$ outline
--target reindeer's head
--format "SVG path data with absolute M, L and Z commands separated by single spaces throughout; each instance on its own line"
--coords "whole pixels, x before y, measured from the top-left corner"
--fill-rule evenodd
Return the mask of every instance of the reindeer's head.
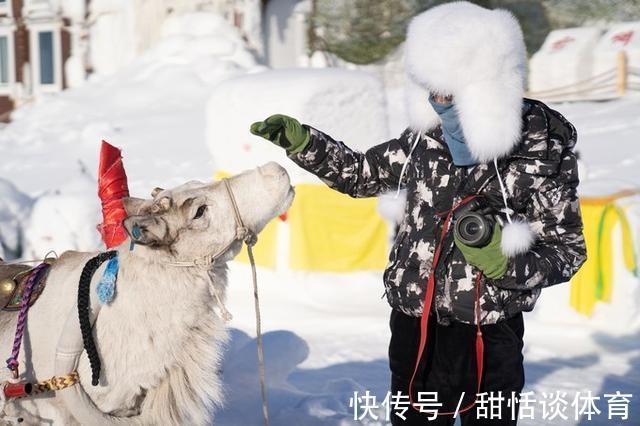
M 160 260 L 194 260 L 216 253 L 236 238 L 237 224 L 232 200 L 223 181 L 206 184 L 199 182 L 190 182 L 170 190 L 156 188 L 152 193 L 152 199 L 125 198 L 124 203 L 128 217 L 123 223 L 132 241 L 139 245 L 144 253 Z M 230 188 L 237 203 L 242 222 L 254 233 L 259 233 L 270 220 L 286 211 L 292 202 L 294 194 L 287 171 L 276 163 L 271 162 L 262 166 L 229 178 Z M 239 251 L 240 244 L 234 244 L 224 259 L 229 259 Z

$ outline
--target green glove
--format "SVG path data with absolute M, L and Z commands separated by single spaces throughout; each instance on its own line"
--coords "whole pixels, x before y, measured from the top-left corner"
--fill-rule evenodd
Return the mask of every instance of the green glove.
M 473 247 L 465 245 L 455 237 L 455 244 L 463 254 L 468 263 L 478 268 L 483 272 L 485 276 L 491 279 L 499 279 L 503 277 L 507 270 L 507 257 L 502 253 L 501 246 L 501 227 L 496 223 L 491 240 L 485 247 Z
M 288 153 L 295 154 L 303 151 L 310 142 L 310 133 L 309 129 L 301 125 L 301 123 L 295 119 L 285 115 L 277 114 L 269 117 L 264 121 L 256 122 L 252 124 L 250 129 L 251 133 L 264 138 L 285 149 Z

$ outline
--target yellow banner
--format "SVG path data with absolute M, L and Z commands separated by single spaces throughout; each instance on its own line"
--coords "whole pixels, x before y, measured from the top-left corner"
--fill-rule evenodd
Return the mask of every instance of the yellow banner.
M 571 281 L 570 298 L 570 305 L 579 312 L 590 316 L 597 301 L 610 302 L 613 287 L 614 269 L 612 258 L 613 251 L 612 242 L 612 233 L 617 224 L 621 224 L 622 238 L 622 248 L 625 267 L 633 273 L 637 273 L 637 267 L 632 233 L 625 212 L 610 200 L 605 198 L 596 199 L 586 198 L 581 201 L 581 208 L 588 259 Z
M 347 272 L 367 270 L 382 270 L 387 262 L 388 246 L 387 226 L 376 210 L 377 199 L 354 199 L 322 185 L 302 184 L 296 186 L 296 198 L 288 215 L 288 220 L 290 227 L 290 268 L 296 270 L 334 272 Z

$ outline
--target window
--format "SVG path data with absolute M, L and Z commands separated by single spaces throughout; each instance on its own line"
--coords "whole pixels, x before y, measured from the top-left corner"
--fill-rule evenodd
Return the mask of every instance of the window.
M 40 75 L 40 84 L 46 85 L 55 83 L 54 47 L 53 32 L 49 31 L 38 33 L 39 49 Z
M 0 36 L 0 84 L 5 85 L 9 83 L 9 54 L 8 47 L 9 45 L 7 36 Z
M 51 21 L 40 21 L 38 22 L 29 22 L 27 28 L 29 31 L 29 45 L 31 72 L 32 92 L 36 96 L 42 93 L 51 93 L 56 92 L 62 89 L 62 79 L 63 81 L 61 54 L 61 22 Z

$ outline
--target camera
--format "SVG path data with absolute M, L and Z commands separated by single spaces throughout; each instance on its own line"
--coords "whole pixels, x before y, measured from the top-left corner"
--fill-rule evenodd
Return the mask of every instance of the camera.
M 482 247 L 487 245 L 490 241 L 492 237 L 495 221 L 490 214 L 491 208 L 484 208 L 478 201 L 474 199 L 457 210 L 454 214 L 455 221 L 454 228 L 454 235 L 459 241 L 468 246 L 475 247 Z

